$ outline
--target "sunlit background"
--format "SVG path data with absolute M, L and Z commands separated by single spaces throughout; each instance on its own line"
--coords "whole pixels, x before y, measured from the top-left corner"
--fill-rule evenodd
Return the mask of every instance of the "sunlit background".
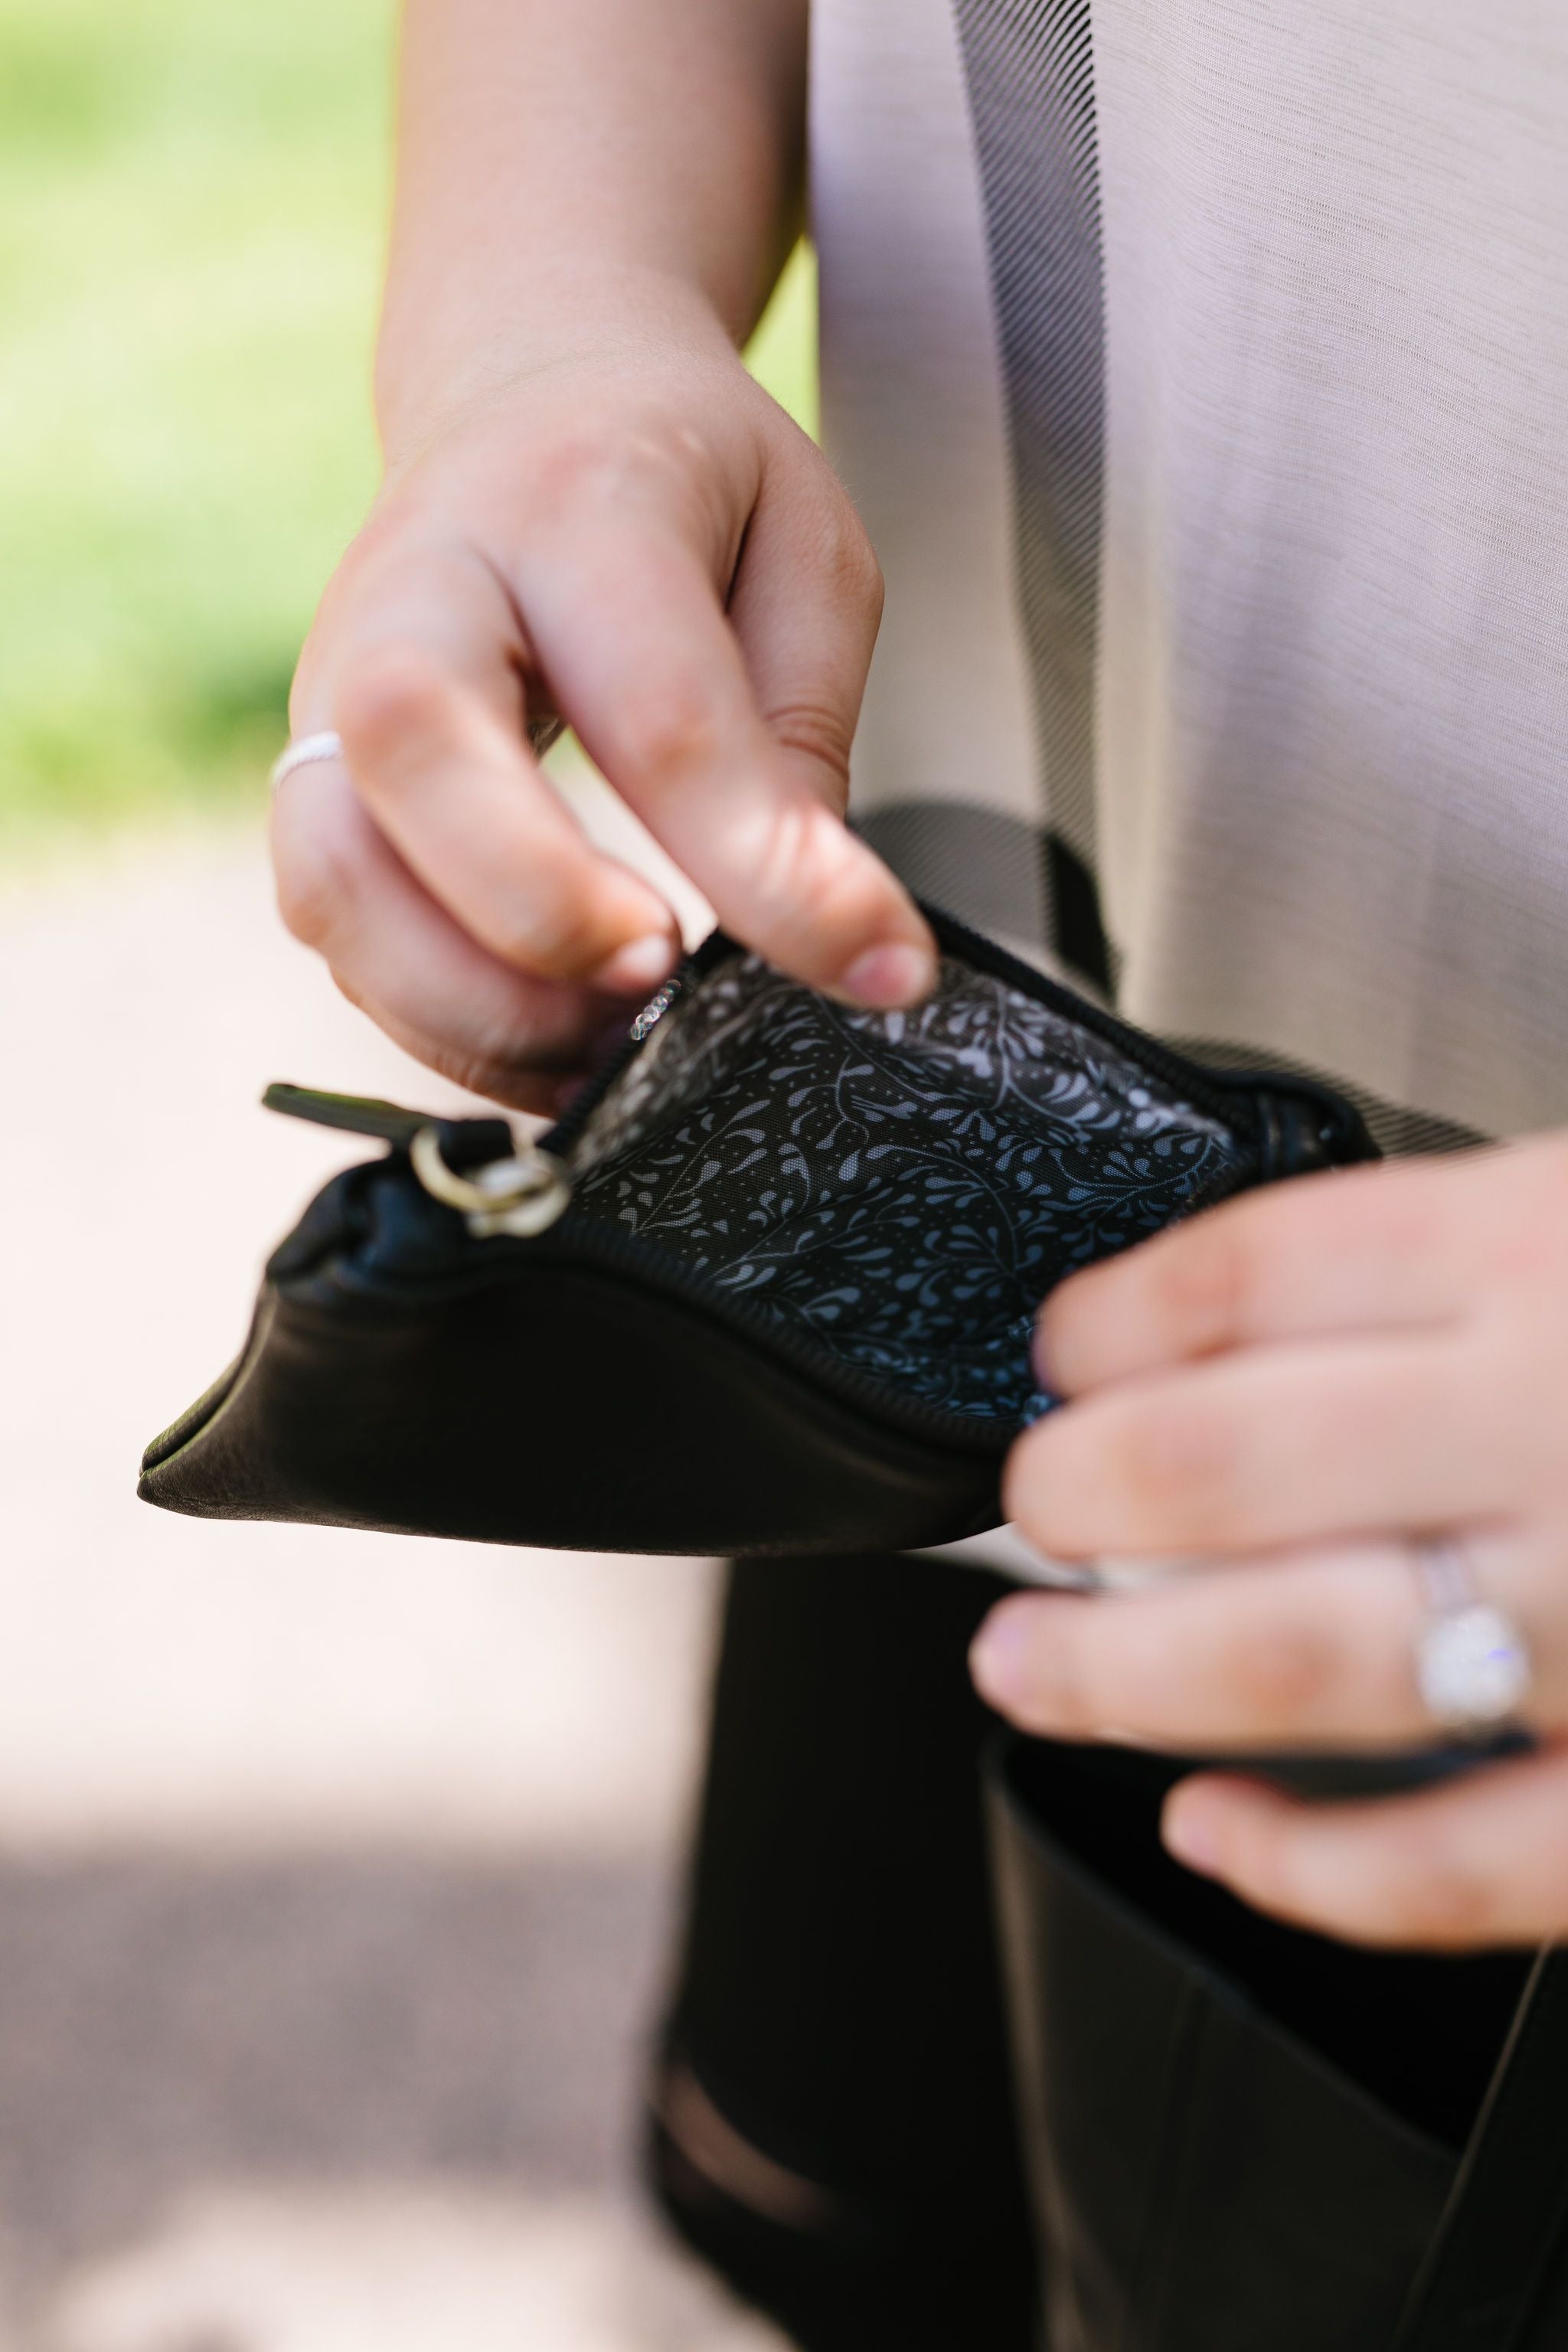
M 377 469 L 366 389 L 387 185 L 393 0 L 0 0 L 0 488 L 5 605 L 0 660 L 0 842 L 15 855 L 22 835 L 95 838 L 106 825 L 255 807 L 259 776 L 276 749 L 293 656 L 322 582 L 372 495 Z M 813 288 L 803 258 L 791 272 L 752 354 L 763 380 L 808 425 L 814 416 Z
M 390 0 L 0 0 L 0 2352 L 753 2352 L 771 2340 L 663 2242 L 637 2203 L 633 2136 L 645 2031 L 656 2010 L 701 1718 L 713 1574 L 708 1564 L 595 1559 L 172 1519 L 132 1500 L 138 1451 L 234 1351 L 262 1255 L 344 1151 L 254 1107 L 277 1075 L 439 1104 L 450 1097 L 364 1025 L 275 922 L 260 845 L 265 771 L 281 739 L 289 671 L 321 585 L 374 487 L 366 384 L 387 176 Z M 809 423 L 815 363 L 809 264 L 796 259 L 752 355 L 763 379 Z

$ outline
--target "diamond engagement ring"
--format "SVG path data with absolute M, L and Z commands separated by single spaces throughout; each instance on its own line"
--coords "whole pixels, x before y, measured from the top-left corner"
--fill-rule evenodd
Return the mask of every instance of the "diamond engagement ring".
M 1447 1729 L 1472 1734 L 1491 1730 L 1516 1718 L 1531 1687 L 1531 1663 L 1523 1633 L 1506 1612 L 1486 1602 L 1478 1592 L 1464 1549 L 1450 1538 L 1434 1538 L 1416 1542 L 1412 1552 L 1421 1586 L 1425 1614 L 1415 1643 L 1415 1671 L 1421 1696 L 1432 1717 Z
M 322 730 L 296 739 L 288 743 L 270 772 L 270 788 L 275 792 L 285 778 L 299 769 L 310 764 L 338 760 L 343 756 L 341 736 L 334 730 Z

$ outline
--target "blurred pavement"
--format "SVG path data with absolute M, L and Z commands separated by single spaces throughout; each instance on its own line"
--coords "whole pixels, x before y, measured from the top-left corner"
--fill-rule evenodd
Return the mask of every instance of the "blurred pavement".
M 320 1181 L 363 1148 L 255 1108 L 273 1076 L 442 1106 L 461 1099 L 381 1040 L 278 928 L 257 843 L 223 834 L 146 843 L 100 866 L 0 889 L 0 2352 L 762 2352 L 777 2344 L 662 2241 L 636 2201 L 631 2150 L 644 2032 L 656 2008 L 683 1822 L 701 1726 L 713 1573 L 709 1564 L 526 1553 L 310 1530 L 200 1525 L 149 1510 L 132 1497 L 140 1447 L 213 1378 L 241 1340 L 259 1261 Z

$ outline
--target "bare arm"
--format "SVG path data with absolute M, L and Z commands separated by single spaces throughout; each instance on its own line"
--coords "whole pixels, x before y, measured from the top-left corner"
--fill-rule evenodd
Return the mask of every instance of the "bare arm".
M 378 370 L 378 411 L 394 446 L 470 383 L 558 341 L 572 317 L 652 300 L 710 315 L 735 343 L 749 334 L 801 224 L 806 0 L 409 0 L 403 31 L 397 194 Z
M 799 975 L 858 1003 L 908 1003 L 930 984 L 931 941 L 901 887 L 841 824 L 849 746 L 880 608 L 878 570 L 848 499 L 815 448 L 747 377 L 734 349 L 760 307 L 799 217 L 805 46 L 799 0 L 410 0 L 405 43 L 400 173 L 376 395 L 389 473 L 375 509 L 328 588 L 295 683 L 295 730 L 338 729 L 347 762 L 297 772 L 280 788 L 273 829 L 280 901 L 292 927 L 324 953 L 343 989 L 426 1060 L 501 1097 L 542 1106 L 584 1064 L 618 1002 L 656 986 L 674 955 L 673 919 L 647 886 L 587 845 L 538 773 L 522 740 L 523 717 L 553 708 L 736 934 Z

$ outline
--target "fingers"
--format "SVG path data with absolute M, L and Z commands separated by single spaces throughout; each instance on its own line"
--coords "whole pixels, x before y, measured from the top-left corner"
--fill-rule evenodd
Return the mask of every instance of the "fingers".
M 1536 1757 L 1487 1766 L 1455 1782 L 1399 1799 L 1340 1805 L 1303 1805 L 1251 1782 L 1205 1775 L 1182 1783 L 1166 1801 L 1163 1832 L 1169 1850 L 1189 1867 L 1223 1882 L 1246 1902 L 1288 1921 L 1357 1943 L 1455 1950 L 1556 1940 L 1568 1931 L 1568 1751 L 1560 1747 Z
M 1226 1554 L 1316 1539 L 1482 1519 L 1509 1510 L 1522 1485 L 1515 1438 L 1477 1360 L 1452 1339 L 1378 1338 L 1310 1342 L 1226 1357 L 1097 1391 L 1048 1415 L 1015 1445 L 1005 1478 L 1006 1512 L 1047 1555 L 1071 1559 L 1107 1554 Z
M 763 483 L 727 610 L 763 724 L 786 760 L 793 763 L 816 796 L 838 814 L 848 800 L 850 751 L 881 616 L 883 592 L 879 565 L 848 498 L 816 467 Z
M 707 552 L 681 517 L 643 506 L 634 532 L 621 514 L 573 508 L 570 530 L 542 522 L 517 560 L 520 593 L 534 646 L 559 703 L 596 762 L 737 937 L 792 974 L 852 1003 L 889 1007 L 917 1001 L 935 982 L 934 949 L 922 918 L 889 871 L 839 821 L 848 747 L 877 616 L 872 574 L 841 534 L 797 511 L 773 513 L 763 502 L 735 585 L 737 616 L 757 678 L 721 606 Z M 795 572 L 795 557 L 815 561 L 814 572 Z
M 479 946 L 521 972 L 647 994 L 668 974 L 679 951 L 674 918 L 648 886 L 594 849 L 543 779 L 523 745 L 519 667 L 526 653 L 510 604 L 491 569 L 472 551 L 403 545 L 363 572 L 347 609 L 336 612 L 330 671 L 312 687 L 343 740 L 345 758 L 363 802 L 411 871 Z
M 1063 1284 L 1042 1310 L 1038 1345 L 1043 1374 L 1052 1392 L 1068 1396 L 1166 1365 L 1266 1340 L 1359 1330 L 1437 1328 L 1458 1318 L 1473 1286 L 1476 1261 L 1501 1240 L 1495 1209 L 1478 1217 L 1475 1208 L 1503 1183 L 1518 1189 L 1539 1180 L 1530 1154 L 1477 1153 L 1394 1168 L 1366 1168 L 1266 1189 L 1181 1224 L 1123 1255 L 1080 1273 Z
M 849 744 L 877 621 L 880 585 L 852 511 L 805 441 L 809 464 L 775 468 L 795 487 L 773 489 L 762 438 L 742 433 L 712 450 L 660 418 L 637 432 L 588 419 L 580 432 L 552 414 L 532 444 L 494 440 L 437 460 L 416 493 L 405 479 L 367 528 L 331 587 L 300 670 L 296 728 L 336 728 L 359 798 L 404 878 L 378 861 L 376 891 L 331 919 L 347 949 L 331 959 L 342 983 L 408 1031 L 446 1035 L 446 1016 L 416 1003 L 360 917 L 416 891 L 427 944 L 442 912 L 479 954 L 526 977 L 646 997 L 669 971 L 679 948 L 674 919 L 646 883 L 593 848 L 544 782 L 522 742 L 523 680 L 576 729 L 606 775 L 738 936 L 787 970 L 854 1003 L 889 1007 L 917 1001 L 935 982 L 935 945 L 903 888 L 841 822 Z M 279 802 L 282 887 L 310 910 L 295 926 L 311 936 L 324 925 L 317 883 L 286 869 L 321 864 L 292 777 Z M 454 971 L 455 946 L 443 933 L 440 958 Z M 436 523 L 447 497 L 458 524 Z
M 589 991 L 533 979 L 491 955 L 468 936 L 418 883 L 370 820 L 342 764 L 316 765 L 286 779 L 277 793 L 273 819 L 273 853 L 281 912 L 293 933 L 325 955 L 340 988 L 410 1051 L 470 1089 L 526 1110 L 553 1111 L 565 1082 L 586 1066 L 607 1023 L 626 1024 L 626 1008 Z
M 1415 1657 L 1426 1612 L 1409 1546 L 1367 1545 L 1183 1576 L 1140 1593 L 1113 1597 L 1020 1594 L 1004 1601 L 986 1620 L 972 1653 L 973 1673 L 983 1696 L 1018 1726 L 1037 1735 L 1066 1738 L 1127 1738 L 1174 1750 L 1394 1750 L 1429 1743 L 1436 1734 L 1417 1685 Z M 1527 1628 L 1532 1664 L 1531 1720 L 1549 1727 L 1568 1724 L 1568 1627 L 1550 1606 L 1566 1564 L 1543 1559 L 1521 1538 L 1493 1537 L 1466 1543 L 1479 1590 Z

